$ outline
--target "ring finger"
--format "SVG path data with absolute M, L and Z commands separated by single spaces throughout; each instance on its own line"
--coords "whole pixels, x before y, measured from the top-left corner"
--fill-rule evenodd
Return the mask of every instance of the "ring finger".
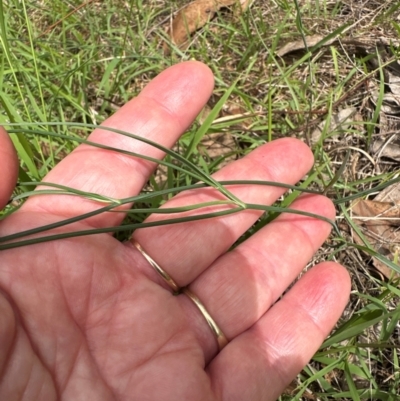
M 233 339 L 257 322 L 277 300 L 298 275 L 329 234 L 331 228 L 328 223 L 318 219 L 295 214 L 283 214 L 236 248 L 222 256 L 190 285 L 190 289 L 201 299 L 205 307 L 229 340 Z M 189 316 L 195 318 L 189 319 L 205 351 L 208 361 L 216 351 L 216 342 L 202 316 L 187 297 L 181 295 L 181 301 Z M 299 198 L 291 207 L 295 209 L 315 213 L 330 218 L 334 217 L 335 211 L 331 202 L 323 196 L 307 195 Z

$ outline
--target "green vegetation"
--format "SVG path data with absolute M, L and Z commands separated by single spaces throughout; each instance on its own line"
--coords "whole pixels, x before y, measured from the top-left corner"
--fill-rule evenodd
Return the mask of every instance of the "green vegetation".
M 239 211 L 246 206 L 209 177 L 226 163 L 246 154 L 263 143 L 285 136 L 299 137 L 311 145 L 316 165 L 303 182 L 267 213 L 240 240 L 244 240 L 274 218 L 304 190 L 326 193 L 337 205 L 338 219 L 331 236 L 308 267 L 322 260 L 335 260 L 347 266 L 352 275 L 353 289 L 351 300 L 342 319 L 310 363 L 282 396 L 281 400 L 399 400 L 400 306 L 398 247 L 399 236 L 391 245 L 392 253 L 380 254 L 354 216 L 351 202 L 358 199 L 371 199 L 389 186 L 399 182 L 398 158 L 387 152 L 398 131 L 398 116 L 387 105 L 387 93 L 396 90 L 387 83 L 398 57 L 400 3 L 386 0 L 328 2 L 324 0 L 308 1 L 293 0 L 255 1 L 245 13 L 232 12 L 229 8 L 220 10 L 215 18 L 194 35 L 188 49 L 173 48 L 169 57 L 163 54 L 163 42 L 168 39 L 165 29 L 173 13 L 188 2 L 182 0 L 169 2 L 132 0 L 96 1 L 31 1 L 3 0 L 0 5 L 0 123 L 10 132 L 21 161 L 19 185 L 3 216 L 13 212 L 50 169 L 86 138 L 87 133 L 140 91 L 153 77 L 170 65 L 193 58 L 208 64 L 216 76 L 216 88 L 207 108 L 164 161 L 147 185 L 154 190 L 126 200 L 106 199 L 97 194 L 83 194 L 64 187 L 53 190 L 98 199 L 107 211 L 124 202 L 135 201 L 135 207 L 118 234 L 122 239 L 150 213 L 177 191 L 191 187 L 200 180 L 223 191 Z M 276 51 L 297 40 L 302 48 L 279 56 Z M 315 43 L 308 42 L 311 35 L 319 35 Z M 343 111 L 350 113 L 343 119 Z

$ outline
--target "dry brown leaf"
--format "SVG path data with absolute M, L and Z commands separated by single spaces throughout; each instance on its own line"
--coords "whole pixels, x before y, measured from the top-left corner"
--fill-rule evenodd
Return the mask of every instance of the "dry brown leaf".
M 241 9 L 244 10 L 249 6 L 252 0 L 197 0 L 190 3 L 181 10 L 174 18 L 167 32 L 173 43 L 177 45 L 180 48 L 185 48 L 189 41 L 191 34 L 206 24 L 209 20 L 213 18 L 215 14 L 219 9 L 239 3 Z M 166 43 L 164 46 L 164 53 L 167 55 L 170 51 L 169 47 Z
M 276 52 L 278 56 L 282 57 L 287 54 L 294 51 L 300 50 L 304 50 L 305 48 L 305 44 L 303 40 L 303 39 L 297 41 L 288 43 Z M 307 45 L 308 48 L 314 46 L 319 42 L 324 39 L 324 37 L 320 35 L 314 35 L 310 36 L 305 37 Z M 333 38 L 325 42 L 324 46 L 328 46 L 338 40 L 336 39 L 338 38 Z
M 388 79 L 388 85 L 391 91 L 394 95 L 400 96 L 400 78 L 398 74 L 392 74 L 391 72 L 387 71 Z
M 367 239 L 376 252 L 378 252 L 389 259 L 393 261 L 400 245 L 400 198 L 384 201 L 382 193 L 375 198 L 379 200 L 372 201 L 368 200 L 358 200 L 353 203 L 351 209 L 355 218 L 354 221 L 360 228 Z M 393 271 L 376 258 L 372 258 L 375 267 L 385 278 L 390 278 L 393 273 Z M 355 242 L 361 245 L 365 244 L 358 235 L 354 233 Z M 395 184 L 396 188 L 392 188 L 392 193 L 398 193 L 398 184 Z
M 400 139 L 398 134 L 393 134 L 388 140 L 377 137 L 372 143 L 371 148 L 371 152 L 379 157 L 386 157 L 394 160 L 400 162 Z M 381 130 L 382 132 L 382 127 Z
M 390 115 L 394 115 L 398 116 L 400 113 L 400 96 L 387 92 L 389 93 L 384 93 L 383 97 L 383 101 L 381 107 L 381 111 L 385 113 Z M 377 89 L 372 92 L 371 97 L 372 102 L 373 102 L 375 106 L 377 104 L 379 99 L 380 99 L 380 94 L 378 89 Z
M 353 206 L 353 210 L 357 215 L 361 217 L 366 217 L 362 221 L 368 226 L 384 224 L 400 225 L 400 200 L 398 203 L 392 202 L 385 202 L 366 200 L 360 200 L 355 204 Z M 399 220 L 392 220 L 397 218 Z
M 376 196 L 375 200 L 382 202 L 391 202 L 398 203 L 400 199 L 400 183 L 396 183 L 387 187 Z

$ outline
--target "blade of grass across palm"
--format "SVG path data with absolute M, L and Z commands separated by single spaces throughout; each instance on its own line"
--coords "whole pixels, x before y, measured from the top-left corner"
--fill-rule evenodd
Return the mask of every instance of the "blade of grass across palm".
M 14 196 L 10 201 L 18 201 L 32 196 L 48 194 L 60 194 L 65 195 L 80 196 L 86 199 L 96 201 L 100 203 L 112 203 L 116 205 L 122 204 L 120 200 L 101 195 L 100 194 L 82 191 L 69 187 L 58 184 L 45 182 L 23 182 L 19 185 L 28 187 L 33 186 L 46 186 L 51 187 L 58 188 L 58 190 L 38 190 L 28 191 L 18 195 Z
M 27 187 L 32 186 L 47 186 L 57 188 L 63 191 L 54 191 L 54 193 L 61 193 L 69 195 L 77 195 L 101 202 L 113 202 L 122 205 L 128 203 L 147 200 L 160 195 L 168 195 L 188 190 L 210 187 L 210 185 L 203 183 L 199 183 L 190 185 L 168 188 L 156 191 L 151 191 L 131 197 L 120 199 L 109 198 L 95 193 L 80 191 L 73 188 L 53 183 L 43 181 L 39 182 L 30 182 L 22 182 L 18 185 Z M 270 181 L 248 180 L 229 180 L 225 181 L 217 181 L 222 185 L 226 186 L 233 185 L 253 185 L 272 186 L 284 188 L 305 193 L 316 194 L 321 194 L 321 192 L 298 186 L 282 183 Z M 10 201 L 16 201 L 33 196 L 51 192 L 44 190 L 37 190 L 33 191 L 28 191 L 13 197 Z
M 72 141 L 84 144 L 106 150 L 114 151 L 131 156 L 140 158 L 172 168 L 181 171 L 198 179 L 202 179 L 204 177 L 197 175 L 194 173 L 186 170 L 176 165 L 154 158 L 147 156 L 142 155 L 137 153 L 128 151 L 89 141 L 85 139 L 73 136 L 61 134 L 54 132 L 35 130 L 29 130 L 29 133 L 38 135 L 55 137 Z M 19 134 L 27 132 L 22 129 L 11 129 L 7 131 L 12 134 Z M 162 149 L 164 147 L 159 147 Z
M 281 214 L 282 213 L 286 213 L 295 214 L 312 218 L 315 218 L 326 222 L 331 225 L 336 232 L 340 232 L 335 222 L 323 216 L 299 210 L 287 208 L 288 207 L 269 206 L 256 204 L 252 204 L 246 203 L 246 209 L 258 210 L 262 210 L 266 212 L 272 212 Z
M 281 186 L 294 191 L 287 195 L 281 203 L 281 208 L 286 208 L 302 193 L 321 194 L 320 191 L 311 190 L 307 188 L 315 179 L 318 173 L 318 172 L 314 171 L 313 173 L 308 176 L 304 182 L 297 186 L 284 186 L 280 184 L 277 186 Z M 260 230 L 276 218 L 277 218 L 280 213 L 276 212 L 270 212 L 266 218 L 261 219 L 257 222 L 253 228 L 252 233 L 254 234 Z
M 191 185 L 165 189 L 158 191 L 153 191 L 135 196 L 126 198 L 120 200 L 103 197 L 97 194 L 89 194 L 90 199 L 97 200 L 100 202 L 112 202 L 111 204 L 93 211 L 71 218 L 62 220 L 58 222 L 13 234 L 8 236 L 0 237 L 0 243 L 9 241 L 31 235 L 36 234 L 77 222 L 102 213 L 110 211 L 116 207 L 129 203 L 131 203 L 147 201 L 155 197 L 178 193 L 183 191 L 209 187 L 205 182 Z M 220 185 L 252 185 L 275 186 L 289 189 L 298 190 L 305 193 L 318 194 L 321 192 L 288 184 L 267 181 L 247 180 L 233 180 L 231 181 L 220 181 Z M 60 189 L 61 191 L 56 191 L 53 193 L 72 195 L 85 196 L 87 193 L 68 187 L 62 185 L 44 182 L 25 182 L 20 185 L 29 186 L 36 186 L 41 185 L 53 187 Z M 36 191 L 30 191 L 26 194 L 18 195 L 11 200 L 19 200 L 31 196 L 39 196 L 44 193 L 52 193 L 51 190 L 38 190 Z M 285 206 L 281 210 L 288 210 Z
M 242 207 L 244 207 L 243 203 L 234 195 L 216 181 L 210 176 L 203 172 L 201 169 L 181 155 L 165 147 L 146 138 L 120 130 L 114 128 L 84 123 L 66 123 L 50 122 L 46 125 L 61 125 L 81 127 L 95 129 L 96 128 L 112 132 L 132 138 L 148 144 L 158 149 L 171 156 L 192 170 L 193 172 L 185 171 L 186 174 L 190 174 L 200 180 L 207 182 L 212 186 L 216 188 L 229 199 L 234 201 Z M 71 140 L 104 149 L 116 151 L 121 153 L 151 161 L 160 164 L 165 164 L 166 162 L 135 153 L 115 148 L 105 146 L 76 137 Z M 39 135 L 54 136 L 68 139 L 68 137 L 57 133 L 54 133 L 32 130 L 31 133 L 35 133 Z M 22 125 L 30 126 L 37 125 L 33 123 L 25 123 Z M 14 130 L 11 132 L 25 132 L 22 130 Z M 8 124 L 11 126 L 23 124 Z M 179 169 L 179 167 L 175 167 L 174 168 Z
M 244 209 L 238 207 L 237 208 L 219 212 L 192 216 L 188 217 L 149 222 L 130 224 L 122 226 L 110 227 L 106 227 L 99 229 L 93 229 L 70 232 L 46 236 L 15 242 L 0 245 L 0 251 L 2 250 L 16 248 L 22 246 L 30 245 L 40 243 L 56 240 L 81 236 L 108 233 L 127 231 L 135 230 L 139 228 L 152 227 L 163 225 L 181 223 L 209 218 L 219 217 L 235 213 Z
M 152 227 L 170 224 L 182 223 L 209 218 L 219 217 L 243 211 L 243 207 L 236 207 L 231 209 L 215 212 L 164 220 L 158 221 L 127 224 L 122 226 L 108 227 L 98 229 L 80 230 L 72 232 L 56 234 L 32 239 L 4 244 L 5 241 L 9 241 L 13 239 L 20 238 L 22 233 L 15 234 L 5 237 L 0 238 L 0 243 L 4 243 L 0 246 L 0 250 L 15 248 L 21 246 L 45 242 L 60 239 L 97 234 L 135 230 L 139 228 Z M 337 224 L 326 217 L 303 211 L 286 208 L 254 204 L 245 204 L 245 209 L 254 210 L 280 212 L 297 214 L 313 218 L 320 219 L 327 222 L 335 228 Z M 36 234 L 42 227 L 35 229 L 23 232 L 24 236 L 29 231 L 29 234 Z M 116 205 L 110 205 L 102 209 L 110 208 L 110 211 Z M 46 226 L 54 228 L 59 222 Z M 182 208 L 176 208 L 175 213 L 182 211 Z M 155 213 L 160 213 L 160 209 L 154 209 Z M 85 215 L 93 215 L 94 211 Z M 231 201 L 230 206 L 236 203 Z M 147 209 L 142 209 L 146 211 Z

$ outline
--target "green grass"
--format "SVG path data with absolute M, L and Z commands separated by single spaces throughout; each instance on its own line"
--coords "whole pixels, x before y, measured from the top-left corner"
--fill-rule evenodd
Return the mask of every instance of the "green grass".
M 377 43 L 373 31 L 381 28 L 383 36 L 398 41 L 400 31 L 395 21 L 400 7 L 389 1 L 371 1 L 369 10 L 347 2 L 305 1 L 255 2 L 245 14 L 237 15 L 222 9 L 215 19 L 194 35 L 192 45 L 186 50 L 173 49 L 171 56 L 165 57 L 162 51 L 164 28 L 171 14 L 186 2 L 129 1 L 47 2 L 9 0 L 0 2 L 0 121 L 10 132 L 21 161 L 20 182 L 13 201 L 3 212 L 3 216 L 14 211 L 46 173 L 85 138 L 92 125 L 100 124 L 120 106 L 137 94 L 155 75 L 176 62 L 193 58 L 204 62 L 213 70 L 216 80 L 215 91 L 209 103 L 211 111 L 203 122 L 198 119 L 178 143 L 179 154 L 169 153 L 164 164 L 164 182 L 157 173 L 149 180 L 154 192 L 150 195 L 145 192 L 138 198 L 124 200 L 104 199 L 96 194 L 74 194 L 95 198 L 111 209 L 122 202 L 135 200 L 137 205 L 118 235 L 122 239 L 151 212 L 177 191 L 191 187 L 200 179 L 223 190 L 220 185 L 210 180 L 209 176 L 229 160 L 241 157 L 262 144 L 281 137 L 294 136 L 311 143 L 316 162 L 308 177 L 286 196 L 276 209 L 270 210 L 239 241 L 244 240 L 273 219 L 305 189 L 326 193 L 337 205 L 339 226 L 309 266 L 321 260 L 336 260 L 348 266 L 352 275 L 353 289 L 351 300 L 342 319 L 310 363 L 281 398 L 285 400 L 396 400 L 400 383 L 399 356 L 399 305 L 400 293 L 398 279 L 386 281 L 376 278 L 370 256 L 377 253 L 366 240 L 363 246 L 354 243 L 349 231 L 358 229 L 351 217 L 349 201 L 376 193 L 389 184 L 399 181 L 396 163 L 378 161 L 381 167 L 377 170 L 365 156 L 380 129 L 381 109 L 385 90 L 384 79 L 385 60 L 380 60 L 380 67 L 372 72 L 368 64 L 373 55 L 360 56 L 354 46 L 343 43 L 325 46 L 323 42 L 340 34 L 342 39 L 361 38 L 372 43 L 372 50 Z M 316 47 L 278 58 L 275 51 L 285 44 L 317 33 L 324 39 Z M 203 143 L 209 134 L 222 132 L 233 140 L 234 150 L 212 156 Z M 357 116 L 343 126 L 331 127 L 330 123 L 339 110 L 351 106 L 357 108 Z M 251 117 L 228 119 L 231 105 L 247 113 Z M 375 83 L 378 93 L 376 104 L 366 103 L 371 93 L 367 83 Z M 380 256 L 381 260 L 395 271 L 400 270 L 396 260 L 392 261 Z M 227 193 L 228 198 L 239 208 L 248 207 Z M 320 124 L 321 137 L 312 141 L 312 134 Z M 53 188 L 57 191 L 74 192 L 69 188 Z M 342 163 L 348 152 L 350 162 Z

